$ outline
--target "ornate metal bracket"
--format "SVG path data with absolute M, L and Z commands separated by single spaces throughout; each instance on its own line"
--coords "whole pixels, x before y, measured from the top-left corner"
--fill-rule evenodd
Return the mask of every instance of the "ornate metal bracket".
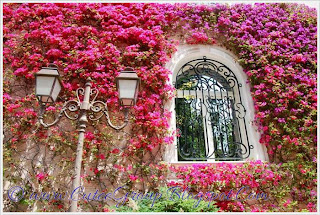
M 39 116 L 39 120 L 40 124 L 46 128 L 50 127 L 58 123 L 63 116 L 64 116 L 71 120 L 81 120 L 87 122 L 87 113 L 89 121 L 95 121 L 99 120 L 102 116 L 106 117 L 108 125 L 112 128 L 116 130 L 120 130 L 124 128 L 128 124 L 129 120 L 129 109 L 127 108 L 124 109 L 124 122 L 122 125 L 118 126 L 112 124 L 108 111 L 107 104 L 101 101 L 95 101 L 99 93 L 99 90 L 95 88 L 91 89 L 91 80 L 89 77 L 87 80 L 85 89 L 79 87 L 76 91 L 77 99 L 72 100 L 65 102 L 58 115 L 57 115 L 52 123 L 44 123 L 44 114 L 46 110 L 46 106 L 42 104 L 40 108 Z M 85 98 L 81 101 L 80 97 L 82 96 Z M 90 101 L 90 97 L 94 98 Z

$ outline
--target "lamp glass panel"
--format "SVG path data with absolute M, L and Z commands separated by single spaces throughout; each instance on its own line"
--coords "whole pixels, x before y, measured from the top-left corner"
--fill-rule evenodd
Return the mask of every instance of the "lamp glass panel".
M 124 98 L 123 100 L 122 98 L 122 105 L 125 106 L 132 106 L 133 104 L 133 99 L 128 99 Z
M 39 95 L 45 95 L 50 96 L 51 89 L 53 86 L 53 84 L 55 77 L 43 76 L 37 76 L 36 85 L 36 94 Z
M 40 97 L 42 102 L 45 103 L 46 103 L 51 101 L 49 96 L 42 96 Z
M 55 83 L 53 91 L 52 90 L 52 95 L 51 95 L 54 101 L 56 101 L 57 98 L 59 93 L 61 90 L 61 86 L 59 80 L 58 82 L 58 78 Z
M 137 80 L 119 80 L 119 93 L 120 99 L 125 98 L 134 99 L 135 95 L 136 88 L 137 82 Z

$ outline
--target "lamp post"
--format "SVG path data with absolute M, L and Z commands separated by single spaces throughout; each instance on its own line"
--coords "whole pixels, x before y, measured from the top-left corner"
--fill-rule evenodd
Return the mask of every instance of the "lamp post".
M 129 122 L 128 116 L 129 108 L 135 105 L 140 85 L 140 79 L 132 69 L 128 68 L 121 72 L 121 74 L 116 78 L 117 88 L 119 95 L 120 104 L 124 107 L 124 117 L 125 115 L 124 123 L 120 126 L 113 125 L 110 119 L 107 107 L 107 104 L 101 101 L 96 101 L 99 92 L 98 89 L 92 88 L 91 77 L 86 80 L 85 88 L 78 88 L 76 91 L 77 99 L 66 101 L 56 118 L 52 123 L 45 123 L 43 117 L 47 105 L 52 105 L 56 100 L 62 88 L 62 85 L 58 69 L 55 65 L 51 64 L 51 67 L 43 67 L 40 71 L 35 74 L 36 80 L 36 96 L 39 102 L 40 106 L 39 121 L 41 125 L 47 128 L 56 124 L 60 121 L 61 117 L 64 116 L 71 120 L 78 120 L 79 136 L 78 140 L 74 170 L 75 175 L 73 181 L 71 194 L 80 184 L 80 180 L 81 166 L 83 150 L 83 146 L 85 130 L 89 121 L 95 121 L 104 116 L 106 117 L 108 125 L 114 129 L 117 130 L 123 129 Z M 77 204 L 78 194 L 76 191 L 73 195 L 70 208 L 69 212 L 77 212 Z M 79 97 L 83 97 L 82 101 Z

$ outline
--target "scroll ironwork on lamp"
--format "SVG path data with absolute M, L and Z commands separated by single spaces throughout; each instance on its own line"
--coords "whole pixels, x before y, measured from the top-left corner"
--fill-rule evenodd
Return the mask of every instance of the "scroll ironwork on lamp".
M 123 125 L 119 126 L 114 126 L 111 122 L 108 112 L 107 104 L 101 101 L 95 101 L 99 93 L 98 89 L 91 89 L 91 78 L 87 79 L 84 89 L 79 87 L 76 91 L 77 95 L 77 99 L 71 100 L 65 102 L 54 122 L 50 123 L 44 123 L 43 116 L 47 105 L 51 105 L 55 103 L 59 94 L 63 87 L 60 78 L 57 66 L 52 66 L 50 67 L 43 67 L 39 72 L 35 74 L 36 80 L 36 96 L 40 104 L 40 109 L 39 122 L 45 127 L 49 127 L 55 125 L 63 115 L 72 120 L 78 120 L 82 114 L 76 114 L 72 115 L 72 113 L 80 111 L 81 112 L 87 112 L 89 120 L 94 121 L 99 119 L 104 115 L 106 116 L 108 124 L 114 129 L 119 130 L 126 126 L 128 122 L 128 114 L 129 108 L 135 105 L 137 100 L 137 96 L 140 88 L 140 79 L 134 71 L 128 68 L 122 72 L 116 79 L 116 84 L 119 95 L 119 102 L 124 108 L 125 121 Z M 80 98 L 81 96 L 85 97 L 81 102 Z
M 124 123 L 119 126 L 113 125 L 109 116 L 107 105 L 106 103 L 96 99 L 100 91 L 96 88 L 92 88 L 91 77 L 86 80 L 85 88 L 78 88 L 76 91 L 77 98 L 65 102 L 58 115 L 54 121 L 50 123 L 45 123 L 43 117 L 47 106 L 55 103 L 62 88 L 62 84 L 57 66 L 51 64 L 50 67 L 43 67 L 39 72 L 35 74 L 36 80 L 36 96 L 40 104 L 39 122 L 43 126 L 47 128 L 58 123 L 62 116 L 66 116 L 69 120 L 78 120 L 79 135 L 74 170 L 75 174 L 72 187 L 73 190 L 80 186 L 80 178 L 83 146 L 85 130 L 89 121 L 94 121 L 98 120 L 104 116 L 106 117 L 108 125 L 114 129 L 117 130 L 123 129 L 129 122 L 128 116 L 129 108 L 136 104 L 138 92 L 140 87 L 140 79 L 132 69 L 125 69 L 116 79 L 117 87 L 119 94 L 120 105 L 124 107 Z M 71 201 L 71 205 L 69 211 L 73 212 L 77 211 L 77 201 Z M 78 192 L 73 197 L 78 200 Z

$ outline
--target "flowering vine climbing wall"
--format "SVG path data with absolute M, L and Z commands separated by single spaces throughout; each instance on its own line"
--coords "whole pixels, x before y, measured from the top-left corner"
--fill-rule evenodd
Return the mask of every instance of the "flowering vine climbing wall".
M 49 119 L 62 105 L 64 100 L 75 97 L 75 90 L 83 85 L 86 78 L 91 77 L 94 81 L 93 86 L 100 90 L 99 99 L 106 101 L 116 124 L 118 105 L 114 79 L 125 67 L 133 67 L 143 82 L 137 105 L 131 111 L 130 126 L 125 131 L 113 132 L 102 120 L 88 127 L 84 144 L 82 180 L 99 188 L 102 192 L 120 185 L 145 191 L 155 189 L 164 185 L 175 185 L 190 186 L 194 192 L 214 189 L 222 192 L 246 185 L 256 191 L 265 191 L 271 198 L 265 202 L 235 201 L 217 201 L 216 206 L 222 211 L 316 211 L 316 137 L 317 97 L 316 90 L 317 46 L 317 27 L 316 10 L 298 4 L 258 4 L 252 5 L 238 4 L 230 6 L 220 4 L 210 5 L 166 4 L 103 4 L 99 3 L 85 4 L 81 3 L 51 4 L 40 3 L 36 4 L 4 4 L 3 10 L 4 22 L 3 30 L 4 36 L 4 91 L 3 95 L 4 115 L 4 181 L 12 186 L 18 184 L 24 187 L 26 192 L 55 190 L 62 192 L 71 186 L 73 165 L 77 139 L 76 123 L 65 120 L 50 129 L 42 128 L 37 121 L 37 112 L 39 108 L 34 95 L 34 74 L 43 66 L 54 63 L 59 67 L 64 89 L 57 104 L 47 108 Z M 255 105 L 255 124 L 262 134 L 260 143 L 266 146 L 270 163 L 254 161 L 238 165 L 225 163 L 215 165 L 205 164 L 181 167 L 172 167 L 163 161 L 164 146 L 173 142 L 173 134 L 169 132 L 170 112 L 164 108 L 164 103 L 173 97 L 173 88 L 168 82 L 171 72 L 164 67 L 179 44 L 205 44 L 209 46 L 215 44 L 230 50 L 235 54 L 247 75 Z M 6 199 L 5 211 L 66 211 L 70 203 L 61 200 L 41 201 L 26 199 L 18 204 Z M 108 211 L 111 205 L 84 201 L 78 202 L 83 211 Z M 175 172 L 180 182 L 166 182 L 168 170 Z

